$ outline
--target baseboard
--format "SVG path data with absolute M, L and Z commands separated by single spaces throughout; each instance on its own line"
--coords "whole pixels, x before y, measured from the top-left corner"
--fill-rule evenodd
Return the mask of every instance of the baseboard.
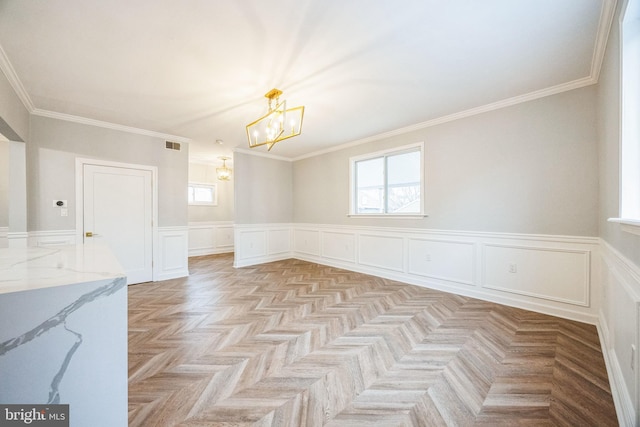
M 293 224 L 292 229 L 292 252 L 294 257 L 413 284 L 593 324 L 597 323 L 596 296 L 592 295 L 592 278 L 598 269 L 598 239 L 592 237 L 540 235 L 457 231 L 405 228 L 339 226 L 316 224 Z
M 357 265 L 319 257 L 311 256 L 307 254 L 293 253 L 292 258 L 362 273 L 400 282 L 459 295 L 496 303 L 522 309 L 596 325 L 597 317 L 591 314 L 563 307 L 551 306 L 546 304 L 493 293 L 485 292 L 471 288 L 467 289 L 453 284 L 449 285 L 424 278 L 417 278 L 416 276 L 397 272 L 390 272 L 365 266 Z
M 237 268 L 249 267 L 254 265 L 258 265 L 270 262 L 272 262 L 295 258 L 291 252 L 283 253 L 251 258 L 247 258 L 240 260 L 234 257 L 234 267 Z
M 608 371 L 610 384 L 621 426 L 635 426 L 640 425 L 638 404 L 635 397 L 640 390 L 640 366 L 637 353 L 640 343 L 640 268 L 602 238 L 601 243 L 602 264 L 601 281 L 603 296 L 602 307 L 600 308 L 598 328 L 601 335 L 601 345 Z M 636 350 L 635 354 L 631 351 L 630 346 L 635 346 Z
M 630 343 L 640 350 L 640 268 L 601 239 L 594 237 L 519 234 L 332 225 L 299 224 L 257 224 L 237 226 L 235 266 L 242 267 L 284 259 L 289 257 L 359 272 L 398 281 L 596 325 L 601 338 L 601 343 L 620 424 L 627 426 L 638 425 L 634 390 L 640 390 L 640 382 L 637 373 L 640 369 L 636 354 L 632 369 L 628 363 L 631 358 Z M 610 332 L 616 334 L 617 343 L 612 343 Z M 626 386 L 629 378 L 633 378 L 633 385 Z
M 188 256 L 191 257 L 201 256 L 214 255 L 226 253 L 234 253 L 234 247 L 224 248 L 206 247 L 204 248 L 189 248 Z
M 634 408 L 633 401 L 624 383 L 623 374 L 616 354 L 606 343 L 612 342 L 606 320 L 602 312 L 600 312 L 599 320 L 597 328 L 610 385 L 612 395 L 618 418 L 618 422 L 621 427 L 632 427 L 636 425 L 636 412 Z

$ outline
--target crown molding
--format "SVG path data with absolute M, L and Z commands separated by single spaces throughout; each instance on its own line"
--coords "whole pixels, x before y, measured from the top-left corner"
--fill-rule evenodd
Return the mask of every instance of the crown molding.
M 519 104 L 594 84 L 597 82 L 591 76 L 587 77 L 529 93 L 451 114 L 394 130 L 346 143 L 293 158 L 292 161 L 296 161 L 328 153 L 371 142 L 400 135 L 457 120 Z
M 35 109 L 34 105 L 11 63 L 1 45 L 0 46 L 0 69 L 4 74 L 17 95 L 29 113 L 32 113 Z
M 598 83 L 600 73 L 612 24 L 614 19 L 617 0 L 602 0 L 602 4 L 598 27 L 589 76 L 569 82 L 529 93 L 444 116 L 416 124 L 331 147 L 327 149 L 315 151 L 292 159 L 294 161 L 302 160 L 308 158 L 387 138 L 445 123 L 522 103 L 572 90 Z
M 233 150 L 234 153 L 237 152 L 250 155 L 278 160 L 290 162 L 297 160 L 297 158 L 290 158 L 261 152 L 257 151 L 254 151 L 242 148 L 235 147 Z
M 234 147 L 233 151 L 278 160 L 292 162 L 321 155 L 359 145 L 419 130 L 464 118 L 492 111 L 594 84 L 598 81 L 618 0 L 602 0 L 602 4 L 589 76 L 569 82 L 466 110 L 364 138 L 291 158 Z M 0 46 L 0 69 L 4 73 L 15 92 L 29 113 L 40 116 L 100 127 L 148 136 L 172 140 L 176 142 L 187 143 L 192 142 L 189 138 L 106 122 L 73 115 L 35 108 L 26 90 L 21 82 L 1 45 Z
M 594 84 L 598 81 L 606 50 L 611 28 L 615 15 L 617 0 L 602 0 L 602 6 L 601 11 L 593 54 L 591 68 L 591 76 L 594 80 Z
M 130 133 L 170 140 L 174 142 L 187 143 L 191 143 L 191 139 L 179 136 L 157 132 L 139 128 L 116 124 L 108 122 L 62 113 L 35 108 L 31 113 L 34 115 L 88 125 Z

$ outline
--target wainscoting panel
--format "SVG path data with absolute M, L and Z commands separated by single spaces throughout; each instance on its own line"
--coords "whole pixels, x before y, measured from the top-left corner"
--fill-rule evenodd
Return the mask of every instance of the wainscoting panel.
M 467 285 L 474 285 L 475 257 L 475 244 L 471 242 L 437 240 L 422 238 L 409 238 L 409 266 L 408 273 Z
M 621 426 L 635 426 L 640 425 L 640 366 L 638 358 L 638 351 L 640 340 L 640 266 L 636 265 L 603 240 L 601 244 L 602 264 L 601 272 L 602 300 L 600 311 L 599 326 L 601 342 L 609 374 L 611 388 Z
M 320 234 L 319 230 L 311 230 L 295 228 L 294 231 L 294 251 L 297 253 L 307 254 L 316 256 L 320 256 Z
M 158 227 L 158 248 L 159 252 L 155 258 L 154 266 L 153 281 L 159 281 L 188 276 L 189 275 L 188 266 L 188 247 L 189 231 L 188 227 Z
M 233 252 L 234 248 L 234 229 L 232 224 L 230 225 L 220 225 L 216 226 L 215 231 L 215 238 L 217 253 L 224 252 Z
M 586 251 L 552 248 L 531 247 L 507 245 L 485 244 L 483 248 L 484 258 L 484 266 L 483 286 L 491 289 L 583 306 L 589 306 L 590 260 L 590 252 Z
M 268 236 L 268 254 L 273 255 L 285 253 L 289 254 L 291 251 L 291 229 L 289 227 L 282 229 L 270 229 Z
M 250 258 L 263 257 L 267 255 L 267 231 L 259 230 L 255 231 L 243 230 L 239 232 L 238 247 L 238 251 L 242 256 L 244 258 Z
M 597 308 L 590 302 L 591 280 L 598 267 L 591 254 L 599 248 L 599 239 L 590 237 L 537 235 L 358 226 L 302 224 L 292 224 L 294 231 L 293 257 L 427 287 L 595 324 L 597 320 Z M 315 252 L 317 236 L 320 237 L 320 252 Z M 512 263 L 516 272 L 510 273 Z
M 365 234 L 361 233 L 358 238 L 358 259 L 360 264 L 372 267 L 385 269 L 402 272 L 404 269 L 404 240 L 402 237 L 370 234 Z
M 325 231 L 321 233 L 321 243 L 322 241 L 321 251 L 322 257 L 336 260 L 344 262 L 355 263 L 355 233 L 351 232 L 337 232 Z
M 234 267 L 238 268 L 283 259 L 291 258 L 291 240 L 292 228 L 291 224 L 243 224 L 234 226 L 235 234 L 235 246 Z
M 189 224 L 189 256 L 197 256 L 231 252 L 234 250 L 234 237 L 233 224 L 229 222 L 194 222 Z

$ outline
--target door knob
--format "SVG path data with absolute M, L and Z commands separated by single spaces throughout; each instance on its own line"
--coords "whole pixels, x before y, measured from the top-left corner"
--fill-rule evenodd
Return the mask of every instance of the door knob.
M 99 236 L 99 234 L 95 234 L 92 232 L 86 232 L 85 235 L 85 237 L 94 237 Z

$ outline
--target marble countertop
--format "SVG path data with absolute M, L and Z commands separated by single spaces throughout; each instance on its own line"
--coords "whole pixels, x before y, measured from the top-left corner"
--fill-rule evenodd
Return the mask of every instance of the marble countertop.
M 125 276 L 124 272 L 112 253 L 104 244 L 96 243 L 86 243 L 88 244 L 49 247 L 5 248 L 0 249 L 0 294 L 82 283 Z

